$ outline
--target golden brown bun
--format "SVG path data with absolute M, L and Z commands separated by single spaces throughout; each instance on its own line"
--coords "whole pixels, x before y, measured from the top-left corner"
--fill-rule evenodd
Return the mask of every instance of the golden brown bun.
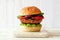
M 21 27 L 21 31 L 26 32 L 40 32 L 41 31 L 41 27 L 43 26 L 40 26 L 36 27 Z
M 21 15 L 28 15 L 39 14 L 41 13 L 40 9 L 34 6 L 28 6 L 30 7 L 25 7 L 21 9 L 20 14 Z

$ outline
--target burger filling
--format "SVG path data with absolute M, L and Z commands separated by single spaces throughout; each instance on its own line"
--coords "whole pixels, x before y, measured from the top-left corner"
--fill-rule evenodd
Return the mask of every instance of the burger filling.
M 17 17 L 21 20 L 25 20 L 23 19 L 28 20 L 37 20 L 38 21 L 43 19 L 44 18 L 43 15 L 45 13 L 40 13 L 42 14 L 37 14 L 31 15 L 19 16 Z
M 27 27 L 25 26 L 30 27 L 41 27 L 42 25 L 40 23 L 36 24 L 28 24 L 22 23 L 19 25 L 23 26 Z

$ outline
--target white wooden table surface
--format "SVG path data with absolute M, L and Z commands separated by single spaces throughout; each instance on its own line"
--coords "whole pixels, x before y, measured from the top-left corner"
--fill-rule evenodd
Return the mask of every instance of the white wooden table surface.
M 0 31 L 0 40 L 41 40 L 39 39 L 44 40 L 60 40 L 60 29 L 56 30 L 56 29 L 51 30 L 53 29 L 49 30 L 47 28 L 47 32 L 51 34 L 51 36 L 47 38 L 18 38 L 14 37 L 13 32 L 5 31 Z

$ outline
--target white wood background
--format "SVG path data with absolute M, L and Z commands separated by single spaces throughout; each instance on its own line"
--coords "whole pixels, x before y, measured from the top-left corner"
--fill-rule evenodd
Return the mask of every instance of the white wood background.
M 60 12 L 60 0 L 0 0 L 0 31 L 5 31 L 6 29 L 6 31 L 10 30 L 11 31 L 17 29 L 19 27 L 19 23 L 20 23 L 18 19 L 17 20 L 17 15 L 19 15 L 19 12 L 20 8 L 25 7 L 23 6 L 28 6 L 32 5 L 36 6 L 42 10 L 42 12 L 46 13 L 44 15 L 45 18 L 42 23 L 43 27 L 43 28 L 47 29 L 45 28 L 58 28 L 56 29 L 60 28 L 60 14 L 59 16 Z

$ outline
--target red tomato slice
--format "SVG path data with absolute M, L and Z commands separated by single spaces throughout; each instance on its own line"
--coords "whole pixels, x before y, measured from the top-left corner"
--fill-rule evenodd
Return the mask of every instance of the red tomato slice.
M 43 17 L 41 16 L 37 16 L 36 15 L 35 20 L 42 20 Z

